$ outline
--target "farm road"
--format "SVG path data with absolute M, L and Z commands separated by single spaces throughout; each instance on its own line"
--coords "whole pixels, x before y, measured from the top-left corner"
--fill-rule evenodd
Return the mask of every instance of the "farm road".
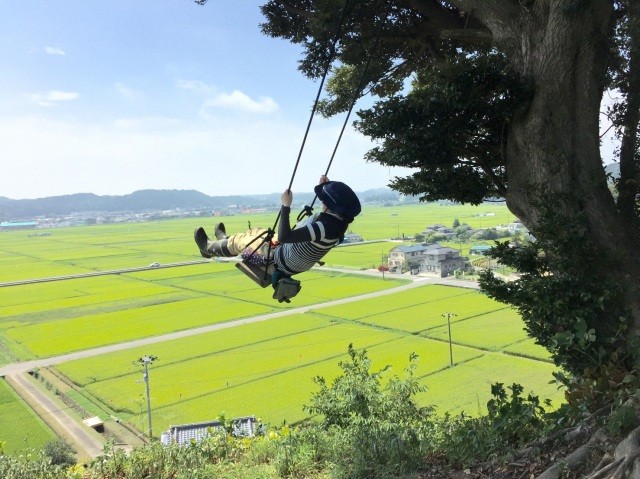
M 62 407 L 30 381 L 26 374 L 11 374 L 5 379 L 33 409 L 41 417 L 60 435 L 69 441 L 76 449 L 80 458 L 93 458 L 102 455 L 104 444 L 73 418 L 66 413 Z
M 13 363 L 0 367 L 0 377 L 22 373 L 38 368 L 51 366 L 73 360 L 82 359 L 112 352 L 124 350 L 201 334 L 268 320 L 280 317 L 302 313 L 318 308 L 343 304 L 365 299 L 392 294 L 428 284 L 441 284 L 474 289 L 478 289 L 477 283 L 452 279 L 431 277 L 410 276 L 411 283 L 383 291 L 365 294 L 328 302 L 301 307 L 227 322 L 180 331 L 162 335 L 121 343 L 79 351 L 63 355 L 22 362 Z M 365 271 L 357 272 L 348 270 L 349 273 L 355 273 L 380 277 L 380 273 L 376 271 Z M 345 272 L 344 270 L 324 268 L 322 269 Z

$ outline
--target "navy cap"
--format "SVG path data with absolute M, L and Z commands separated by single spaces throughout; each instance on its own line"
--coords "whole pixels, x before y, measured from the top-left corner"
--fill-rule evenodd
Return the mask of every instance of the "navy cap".
M 332 211 L 342 216 L 351 221 L 361 212 L 361 205 L 357 196 L 351 188 L 344 183 L 337 181 L 330 181 L 317 185 L 314 189 L 316 195 L 320 200 L 324 204 Z

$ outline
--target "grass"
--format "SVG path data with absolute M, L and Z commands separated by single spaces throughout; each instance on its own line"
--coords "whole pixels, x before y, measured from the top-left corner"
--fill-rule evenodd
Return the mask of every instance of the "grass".
M 205 419 L 224 411 L 233 415 L 257 414 L 264 420 L 273 423 L 297 421 L 306 417 L 301 407 L 309 398 L 314 388 L 311 378 L 317 375 L 326 375 L 330 378 L 338 372 L 338 361 L 345 358 L 348 343 L 369 350 L 376 369 L 392 363 L 400 369 L 406 364 L 411 352 L 417 352 L 422 358 L 417 374 L 426 376 L 446 367 L 448 346 L 441 342 L 349 323 L 332 321 L 315 314 L 304 314 L 257 323 L 217 332 L 155 345 L 151 348 L 160 360 L 152 366 L 152 399 L 155 419 L 162 429 L 171 424 Z M 149 351 L 147 347 L 85 360 L 68 362 L 58 368 L 61 372 L 81 384 L 92 394 L 113 409 L 130 416 L 132 421 L 144 422 L 144 409 L 140 411 L 143 387 L 133 388 L 141 372 L 131 365 L 131 358 Z M 459 347 L 456 352 L 467 361 L 478 353 L 470 348 Z M 89 371 L 100 372 L 98 376 L 91 376 Z
M 0 442 L 5 442 L 4 449 L 5 453 L 12 454 L 23 452 L 30 449 L 40 449 L 48 442 L 53 441 L 56 437 L 54 433 L 15 392 L 4 380 L 0 378 Z

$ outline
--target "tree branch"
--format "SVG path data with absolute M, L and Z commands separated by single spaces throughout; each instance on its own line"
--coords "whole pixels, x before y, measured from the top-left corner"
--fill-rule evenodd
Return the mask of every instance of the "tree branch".
M 476 18 L 468 13 L 457 10 L 445 8 L 441 3 L 436 1 L 414 0 L 398 0 L 398 5 L 419 12 L 425 19 L 424 25 L 430 30 L 432 36 L 442 39 L 485 42 L 491 40 L 492 36 L 488 28 Z
M 295 15 L 302 17 L 306 19 L 311 19 L 317 17 L 314 13 L 307 10 L 296 7 L 290 2 L 286 0 L 279 0 L 279 2 L 286 10 Z
M 499 24 L 513 24 L 514 20 L 521 14 L 522 8 L 519 3 L 508 0 L 451 0 L 451 3 L 458 7 L 460 11 L 465 12 L 478 19 L 478 21 L 492 30 L 492 25 Z

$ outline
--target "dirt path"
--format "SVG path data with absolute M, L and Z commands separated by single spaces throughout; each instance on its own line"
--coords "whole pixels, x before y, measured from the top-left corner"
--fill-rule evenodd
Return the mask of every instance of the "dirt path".
M 95 458 L 103 454 L 104 443 L 96 437 L 83 425 L 78 423 L 76 419 L 65 412 L 64 408 L 43 391 L 30 381 L 27 374 L 13 374 L 6 376 L 6 380 L 16 391 L 34 410 L 58 435 L 66 440 L 76 449 L 79 461 Z

